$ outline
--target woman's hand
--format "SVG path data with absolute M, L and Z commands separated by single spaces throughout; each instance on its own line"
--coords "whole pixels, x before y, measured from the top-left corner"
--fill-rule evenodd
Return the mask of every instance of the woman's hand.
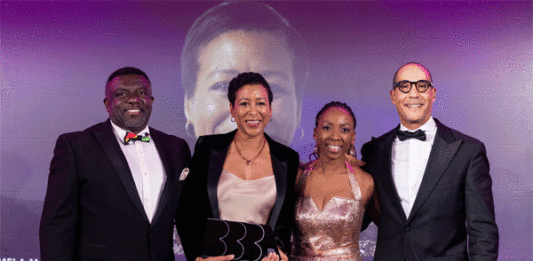
M 264 261 L 288 261 L 288 259 L 287 255 L 280 250 L 279 251 L 281 257 L 274 253 L 270 253 L 265 257 L 261 260 Z
M 278 247 L 278 251 L 280 255 L 280 256 L 274 253 L 269 253 L 269 255 L 268 255 L 261 260 L 264 261 L 288 261 L 288 258 L 286 254 Z
M 278 247 L 278 250 L 280 254 L 280 256 L 274 253 L 270 253 L 265 257 L 261 260 L 264 261 L 288 261 L 288 258 L 286 254 Z M 234 255 L 224 255 L 226 256 L 210 257 L 206 258 L 198 257 L 194 260 L 197 261 L 219 261 L 232 260 L 234 257 Z
M 260 261 L 278 261 L 280 260 L 278 255 L 274 253 L 270 252 L 272 253 L 270 253 L 265 257 Z
M 207 258 L 198 257 L 194 260 L 196 261 L 220 261 L 231 260 L 235 257 L 234 256 L 233 254 L 229 255 L 213 257 L 209 257 Z
M 288 261 L 288 258 L 286 254 L 278 247 L 278 252 L 280 253 L 281 259 L 279 260 L 284 261 Z

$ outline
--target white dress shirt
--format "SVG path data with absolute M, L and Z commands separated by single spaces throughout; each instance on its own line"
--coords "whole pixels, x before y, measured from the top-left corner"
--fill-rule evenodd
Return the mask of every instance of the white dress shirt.
M 433 143 L 436 135 L 437 127 L 434 119 L 431 117 L 426 123 L 416 130 L 410 130 L 401 124 L 400 130 L 413 132 L 419 129 L 423 130 L 427 136 L 425 141 L 412 138 L 401 141 L 396 137 L 392 146 L 392 175 L 400 200 L 403 210 L 408 218 L 412 208 L 418 192 L 426 167 Z
M 140 198 L 148 218 L 151 222 L 156 212 L 160 197 L 166 178 L 165 171 L 159 154 L 153 141 L 153 137 L 150 135 L 150 142 L 135 141 L 131 141 L 127 144 L 124 144 L 124 138 L 127 132 L 127 131 L 117 126 L 111 121 L 115 135 L 118 141 L 127 161 Z M 148 126 L 137 134 L 143 136 L 150 131 Z

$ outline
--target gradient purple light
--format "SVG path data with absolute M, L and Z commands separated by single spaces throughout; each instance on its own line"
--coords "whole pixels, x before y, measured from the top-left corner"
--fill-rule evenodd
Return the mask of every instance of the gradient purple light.
M 352 107 L 358 121 L 356 143 L 357 150 L 373 136 L 379 136 L 400 122 L 388 95 L 395 70 L 404 63 L 415 61 L 424 64 L 431 72 L 438 92 L 433 115 L 447 125 L 482 140 L 486 145 L 491 166 L 497 220 L 500 231 L 500 260 L 532 260 L 533 184 L 533 61 L 532 57 L 533 27 L 533 8 L 531 2 L 301 2 L 270 2 L 301 34 L 311 50 L 310 76 L 304 98 L 301 125 L 304 130 L 303 140 L 296 134 L 291 146 L 301 152 L 301 159 L 305 161 L 314 144 L 312 133 L 315 115 L 322 106 L 332 100 L 345 102 Z M 210 2 L 63 2 L 1 1 L 0 66 L 1 70 L 0 119 L 2 219 L 0 236 L 2 241 L 0 257 L 38 258 L 37 225 L 46 186 L 49 165 L 55 140 L 59 134 L 83 129 L 107 118 L 103 102 L 105 81 L 111 72 L 123 66 L 135 66 L 144 70 L 152 81 L 155 100 L 150 126 L 186 138 L 179 58 L 185 35 L 196 17 L 218 3 Z

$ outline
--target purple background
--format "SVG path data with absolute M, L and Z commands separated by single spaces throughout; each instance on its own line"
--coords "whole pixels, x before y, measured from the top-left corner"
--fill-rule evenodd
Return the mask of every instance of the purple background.
M 379 136 L 397 125 L 400 121 L 389 97 L 393 73 L 404 63 L 414 61 L 425 64 L 432 74 L 438 92 L 432 115 L 447 125 L 482 140 L 486 145 L 490 162 L 497 221 L 500 231 L 500 260 L 533 260 L 532 226 L 533 192 L 533 70 L 532 47 L 533 41 L 532 2 L 300 2 L 268 2 L 300 32 L 310 49 L 310 75 L 304 97 L 301 126 L 306 131 L 302 139 L 298 130 L 291 146 L 299 151 L 304 162 L 314 143 L 311 135 L 316 113 L 328 101 L 337 100 L 349 103 L 358 120 L 356 145 L 358 149 L 373 136 Z M 183 108 L 183 90 L 180 85 L 180 55 L 185 35 L 197 16 L 218 3 L 210 2 L 17 2 L 1 1 L 1 36 L 0 59 L 1 81 L 0 118 L 1 180 L 1 258 L 38 258 L 37 230 L 53 147 L 58 134 L 83 129 L 108 118 L 103 103 L 105 80 L 115 70 L 124 66 L 134 66 L 146 71 L 152 82 L 155 100 L 150 125 L 168 133 L 186 138 Z M 372 239 L 376 230 L 372 230 L 363 236 Z

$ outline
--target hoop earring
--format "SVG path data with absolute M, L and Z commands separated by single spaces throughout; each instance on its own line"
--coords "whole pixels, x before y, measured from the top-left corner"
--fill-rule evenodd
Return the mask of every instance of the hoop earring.
M 355 149 L 355 147 L 352 143 L 350 150 L 349 151 L 349 155 L 350 155 L 355 158 L 357 158 L 357 153 Z
M 187 136 L 194 138 L 195 138 L 194 127 L 192 123 L 188 122 L 187 122 L 185 126 L 185 128 Z
M 235 122 L 235 118 L 233 117 L 230 118 L 231 122 Z

